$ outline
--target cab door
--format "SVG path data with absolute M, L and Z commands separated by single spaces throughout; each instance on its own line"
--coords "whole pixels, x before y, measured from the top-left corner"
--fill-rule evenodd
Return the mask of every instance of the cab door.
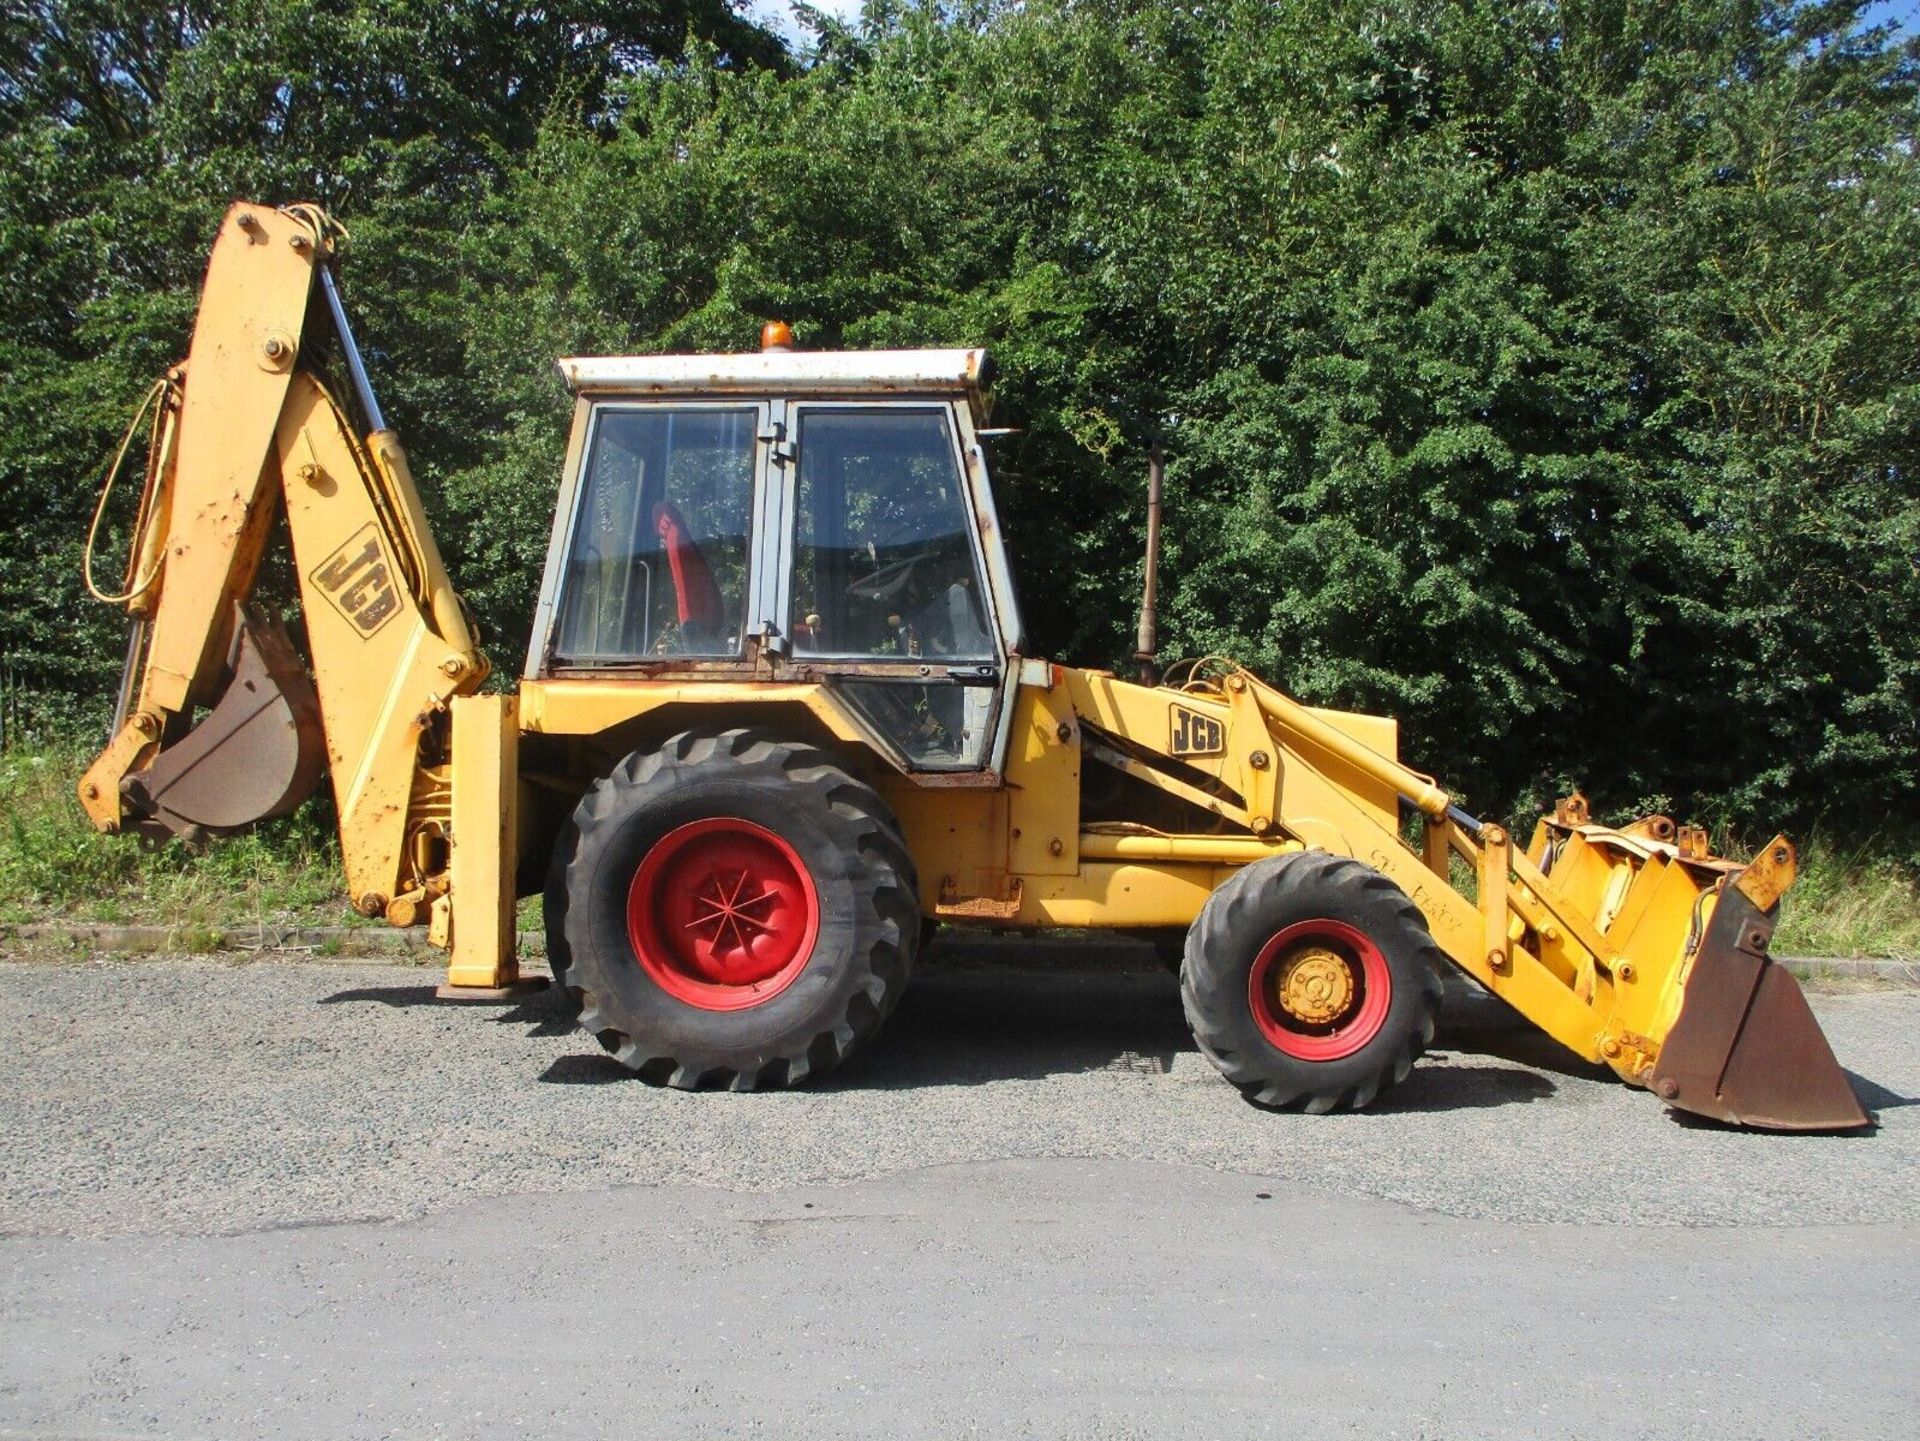
M 956 408 L 948 402 L 798 402 L 788 406 L 790 444 L 782 451 L 787 516 L 779 602 L 793 661 L 825 679 L 834 693 L 910 771 L 963 772 L 996 769 L 1003 743 L 1008 648 L 987 574 Z

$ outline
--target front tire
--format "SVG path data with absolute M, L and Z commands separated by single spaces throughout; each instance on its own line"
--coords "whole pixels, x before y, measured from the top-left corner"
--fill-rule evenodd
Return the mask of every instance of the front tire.
M 916 876 L 896 823 L 879 796 L 818 749 L 750 729 L 715 734 L 681 733 L 656 750 L 629 755 L 583 797 L 557 843 L 546 900 L 550 961 L 557 979 L 581 1005 L 580 1022 L 626 1067 L 647 1080 L 686 1089 L 715 1084 L 737 1090 L 795 1085 L 834 1066 L 880 1027 L 905 986 L 919 944 Z
M 1421 912 L 1391 879 L 1356 860 L 1310 850 L 1263 860 L 1243 868 L 1211 896 L 1189 934 L 1180 977 L 1183 1006 L 1196 1041 L 1209 1060 L 1253 1101 L 1266 1107 L 1322 1113 L 1341 1108 L 1361 1109 L 1402 1079 L 1432 1040 L 1441 993 L 1440 958 Z

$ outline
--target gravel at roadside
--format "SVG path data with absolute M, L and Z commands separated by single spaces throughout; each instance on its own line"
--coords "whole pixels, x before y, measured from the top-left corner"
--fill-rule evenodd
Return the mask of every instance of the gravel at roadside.
M 479 1196 L 673 1182 L 757 1192 L 1004 1158 L 1085 1157 L 1192 1165 L 1276 1177 L 1463 1217 L 1665 1226 L 1877 1222 L 1919 1217 L 1920 995 L 1890 990 L 1816 996 L 1815 1010 L 1881 1126 L 1865 1137 L 1800 1137 L 1736 1132 L 1678 1119 L 1649 1097 L 1575 1061 L 1493 1002 L 1455 996 L 1435 1052 L 1373 1112 L 1324 1118 L 1268 1114 L 1243 1103 L 1191 1047 L 1170 977 L 1149 972 L 927 963 L 879 1040 L 830 1079 L 800 1092 L 743 1096 L 665 1092 L 632 1081 L 577 1031 L 552 992 L 499 1008 L 434 1003 L 434 972 L 374 964 L 276 964 L 193 958 L 0 964 L 0 1232 L 95 1235 L 220 1232 L 283 1224 L 421 1215 Z

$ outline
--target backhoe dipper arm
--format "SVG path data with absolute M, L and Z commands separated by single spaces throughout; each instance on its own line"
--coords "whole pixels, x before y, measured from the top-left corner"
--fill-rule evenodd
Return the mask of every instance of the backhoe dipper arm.
M 407 925 L 447 892 L 451 802 L 447 710 L 453 697 L 475 691 L 489 670 L 443 567 L 397 437 L 382 427 L 328 273 L 336 229 L 319 210 L 235 204 L 225 218 L 211 256 L 187 362 L 168 375 L 123 596 L 137 633 L 129 652 L 125 720 L 80 782 L 80 800 L 98 829 L 184 835 L 227 830 L 291 810 L 316 786 L 323 759 L 333 778 L 349 892 L 359 910 Z M 312 676 L 279 623 L 249 604 L 276 514 L 283 506 L 298 579 Z M 314 369 L 330 338 L 339 346 L 373 428 L 363 439 Z

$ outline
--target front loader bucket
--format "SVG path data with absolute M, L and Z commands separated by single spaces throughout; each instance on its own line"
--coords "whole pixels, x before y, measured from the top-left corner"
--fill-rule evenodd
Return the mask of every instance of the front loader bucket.
M 1618 828 L 1592 823 L 1577 793 L 1540 822 L 1526 854 L 1514 852 L 1500 827 L 1481 825 L 1477 839 L 1450 820 L 1450 847 L 1477 860 L 1480 931 L 1456 938 L 1449 954 L 1492 990 L 1584 1059 L 1598 1061 L 1677 1108 L 1732 1124 L 1791 1131 L 1850 1130 L 1871 1124 L 1793 977 L 1769 955 L 1782 897 L 1794 883 L 1798 863 L 1790 841 L 1776 836 L 1747 864 L 1711 855 L 1705 832 L 1655 815 Z M 1493 963 L 1475 972 L 1477 939 Z
M 137 827 L 147 834 L 187 836 L 239 828 L 261 819 L 289 813 L 315 789 L 323 769 L 324 745 L 317 699 L 311 679 L 282 626 L 242 613 L 237 618 L 230 680 L 216 704 L 184 738 L 160 751 L 146 769 L 125 778 L 121 790 Z
M 1662 1045 L 1648 1081 L 1655 1094 L 1677 1108 L 1724 1121 L 1771 1129 L 1806 1131 L 1850 1130 L 1871 1124 L 1838 1063 L 1795 978 L 1767 955 L 1778 903 L 1763 912 L 1738 882 L 1725 886 L 1687 975 L 1681 1009 Z

